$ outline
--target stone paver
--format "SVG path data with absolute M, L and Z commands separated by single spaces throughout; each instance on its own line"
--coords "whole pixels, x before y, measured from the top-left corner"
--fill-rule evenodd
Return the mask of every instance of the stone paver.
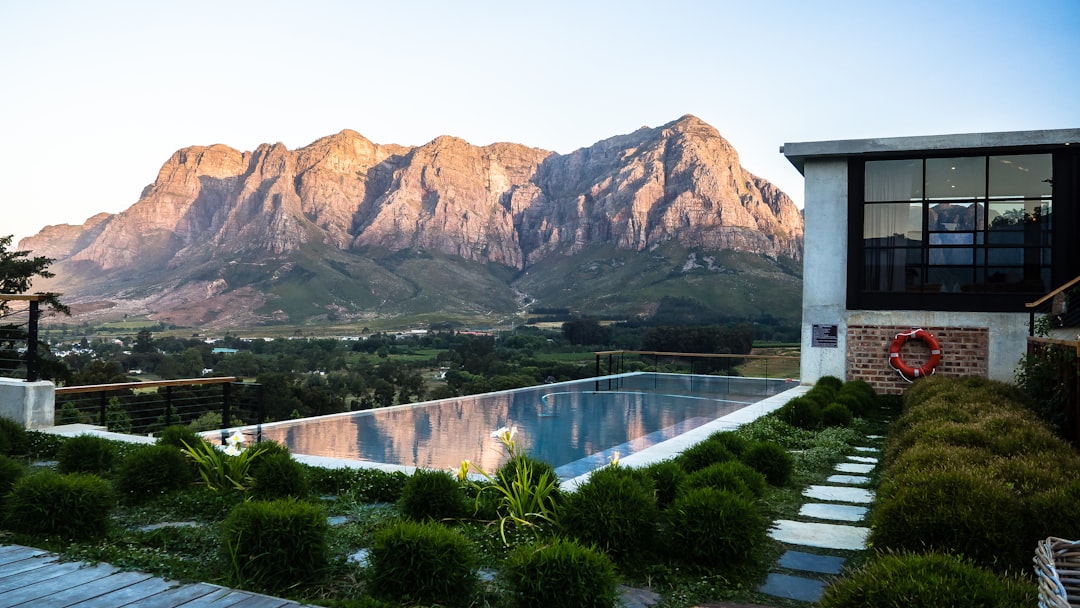
M 778 565 L 784 568 L 822 574 L 839 574 L 845 561 L 843 557 L 820 555 L 811 553 L 789 550 L 784 553 L 778 561 Z
M 823 581 L 784 574 L 776 573 L 769 573 L 763 586 L 758 588 L 759 592 L 779 597 L 813 603 L 818 601 L 823 593 L 824 585 Z
M 873 500 L 873 493 L 869 490 L 862 488 L 857 488 L 842 486 L 826 486 L 812 485 L 803 491 L 803 496 L 818 500 L 864 504 L 870 504 Z
M 867 453 L 878 453 L 880 449 L 871 447 L 858 446 L 858 447 L 853 448 L 857 451 Z
M 860 463 L 865 463 L 876 464 L 878 461 L 878 459 L 874 457 L 856 456 L 848 456 L 847 460 Z
M 866 546 L 866 539 L 869 532 L 869 528 L 857 526 L 822 523 L 799 522 L 790 520 L 777 520 L 770 531 L 770 536 L 776 540 L 787 544 L 830 549 L 847 550 L 864 550 Z
M 819 519 L 824 519 L 836 521 L 855 522 L 861 521 L 865 516 L 867 511 L 866 507 L 847 505 L 841 505 L 818 503 L 806 503 L 800 508 L 799 515 Z
M 650 590 L 623 586 L 618 588 L 620 604 L 623 608 L 647 608 L 656 604 L 662 599 L 662 596 Z
M 826 479 L 827 483 L 850 485 L 867 485 L 870 481 L 869 477 L 854 475 L 833 475 Z
M 854 473 L 863 474 L 868 473 L 874 469 L 874 465 L 870 464 L 845 463 L 836 464 L 835 470 L 844 473 Z

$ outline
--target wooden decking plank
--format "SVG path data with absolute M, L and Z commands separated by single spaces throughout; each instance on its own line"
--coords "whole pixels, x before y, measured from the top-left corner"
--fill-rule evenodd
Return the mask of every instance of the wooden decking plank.
M 18 546 L 6 546 L 4 551 L 0 554 L 0 564 L 4 564 L 25 559 L 48 555 L 48 552 L 36 549 Z
M 107 594 L 114 590 L 124 588 L 136 583 L 152 578 L 149 574 L 138 572 L 113 572 L 106 575 L 106 576 L 64 589 L 30 601 L 29 604 L 56 607 L 66 607 L 70 605 Z
M 111 575 L 116 570 L 108 565 L 88 566 L 71 571 L 64 575 L 37 581 L 22 587 L 0 594 L 0 606 L 15 606 L 27 602 L 34 601 L 34 605 L 48 605 L 43 598 L 64 590 Z
M 227 608 L 244 599 L 245 592 L 217 586 L 212 587 L 216 587 L 215 592 L 198 598 L 187 603 L 181 604 L 182 608 Z
M 3 593 L 40 581 L 48 580 L 66 575 L 79 569 L 83 564 L 75 562 L 53 562 L 43 567 L 0 579 L 0 605 L 3 605 Z
M 55 556 L 32 556 L 21 560 L 5 563 L 0 566 L 0 579 L 32 570 L 48 566 L 57 563 L 58 558 Z
M 123 608 L 173 608 L 185 605 L 191 601 L 218 591 L 221 588 L 203 583 L 197 583 L 175 587 L 139 600 L 125 604 Z
M 128 605 L 129 603 L 149 597 L 178 586 L 175 582 L 155 577 L 151 577 L 144 580 L 90 599 L 73 604 L 67 608 L 117 608 Z
M 281 598 L 258 594 L 249 594 L 246 598 L 231 607 L 234 608 L 283 608 L 300 607 L 299 603 Z

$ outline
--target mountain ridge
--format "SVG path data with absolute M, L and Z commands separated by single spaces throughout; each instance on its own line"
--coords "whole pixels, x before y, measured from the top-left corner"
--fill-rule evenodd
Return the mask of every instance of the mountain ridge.
M 50 288 L 65 292 L 74 303 L 106 301 L 121 309 L 130 308 L 132 290 L 149 289 L 157 294 L 132 312 L 160 319 L 182 316 L 174 312 L 205 296 L 195 307 L 207 312 L 217 308 L 213 301 L 243 307 L 241 295 L 262 303 L 246 322 L 311 322 L 321 316 L 270 307 L 283 297 L 273 286 L 283 275 L 234 272 L 236 264 L 304 268 L 313 275 L 346 276 L 333 268 L 354 268 L 353 280 L 393 295 L 373 306 L 338 296 L 356 289 L 342 285 L 311 295 L 316 309 L 335 310 L 349 318 L 383 313 L 411 298 L 402 287 L 407 281 L 379 265 L 379 260 L 409 251 L 434 255 L 451 270 L 468 274 L 463 265 L 491 266 L 489 292 L 501 281 L 511 291 L 564 257 L 586 256 L 601 249 L 640 255 L 664 247 L 700 255 L 728 250 L 772 260 L 802 260 L 802 216 L 789 198 L 771 183 L 742 169 L 735 149 L 712 126 L 689 114 L 665 125 L 617 135 L 564 155 L 505 141 L 478 147 L 449 135 L 416 147 L 377 144 L 348 128 L 293 151 L 276 142 L 243 153 L 222 144 L 186 147 L 173 153 L 133 206 L 115 215 L 97 214 L 80 226 L 50 226 L 20 242 L 19 247 L 56 259 Z M 201 323 L 234 324 L 237 315 L 205 313 Z M 628 296 L 622 315 L 648 309 L 648 305 Z M 431 313 L 437 312 L 439 298 L 429 293 Z M 778 267 L 775 279 L 791 273 Z M 687 260 L 671 260 L 676 269 Z

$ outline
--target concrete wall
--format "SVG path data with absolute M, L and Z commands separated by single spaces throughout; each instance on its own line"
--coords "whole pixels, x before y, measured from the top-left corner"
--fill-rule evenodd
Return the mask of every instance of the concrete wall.
M 39 428 L 50 427 L 54 425 L 55 405 L 54 385 L 49 381 L 25 382 L 17 379 L 5 378 L 0 378 L 0 417 L 11 419 L 27 428 Z
M 804 383 L 812 384 L 825 375 L 844 378 L 847 344 L 845 327 L 847 285 L 848 167 L 846 159 L 813 159 L 806 161 L 804 168 L 805 188 L 804 222 L 805 228 L 803 276 L 803 296 L 800 379 Z M 812 328 L 814 324 L 839 325 L 836 348 L 812 347 Z
M 848 164 L 845 158 L 806 158 L 804 166 L 805 188 L 805 233 L 801 371 L 802 383 L 812 384 L 825 374 L 844 379 L 866 379 L 885 392 L 899 392 L 904 382 L 888 365 L 888 349 L 895 334 L 916 327 L 927 329 L 941 342 L 944 360 L 938 372 L 953 375 L 980 375 L 1007 382 L 1014 382 L 1017 363 L 1026 350 L 1028 316 L 1024 313 L 991 313 L 916 311 L 850 311 L 846 309 L 848 250 Z M 837 325 L 836 348 L 813 346 L 813 324 Z M 904 361 L 922 363 L 920 343 L 910 342 L 904 347 Z M 851 335 L 849 328 L 857 328 L 856 335 Z M 853 348 L 852 339 L 858 339 L 858 346 Z M 885 381 L 882 373 L 895 378 Z

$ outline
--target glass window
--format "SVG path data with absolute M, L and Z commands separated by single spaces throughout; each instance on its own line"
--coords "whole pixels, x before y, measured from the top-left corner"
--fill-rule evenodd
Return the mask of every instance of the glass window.
M 1035 154 L 866 161 L 862 213 L 863 292 L 885 295 L 898 293 L 943 294 L 941 303 L 962 301 L 945 294 L 1043 293 L 1050 280 L 1051 260 L 1052 154 Z M 874 297 L 867 301 L 886 307 L 898 304 Z M 926 305 L 920 297 L 918 305 Z
M 1008 197 L 1013 198 L 1039 198 L 1051 196 L 1052 178 L 1052 155 L 1048 154 L 1033 155 L 991 156 L 989 160 L 989 197 L 994 198 Z
M 868 202 L 877 201 L 903 201 L 920 200 L 922 196 L 922 186 L 923 180 L 921 159 L 904 160 L 868 161 L 865 165 L 864 201 Z
M 960 158 L 926 159 L 925 191 L 927 199 L 970 199 L 984 197 L 986 190 L 985 167 L 986 157 L 966 157 Z

